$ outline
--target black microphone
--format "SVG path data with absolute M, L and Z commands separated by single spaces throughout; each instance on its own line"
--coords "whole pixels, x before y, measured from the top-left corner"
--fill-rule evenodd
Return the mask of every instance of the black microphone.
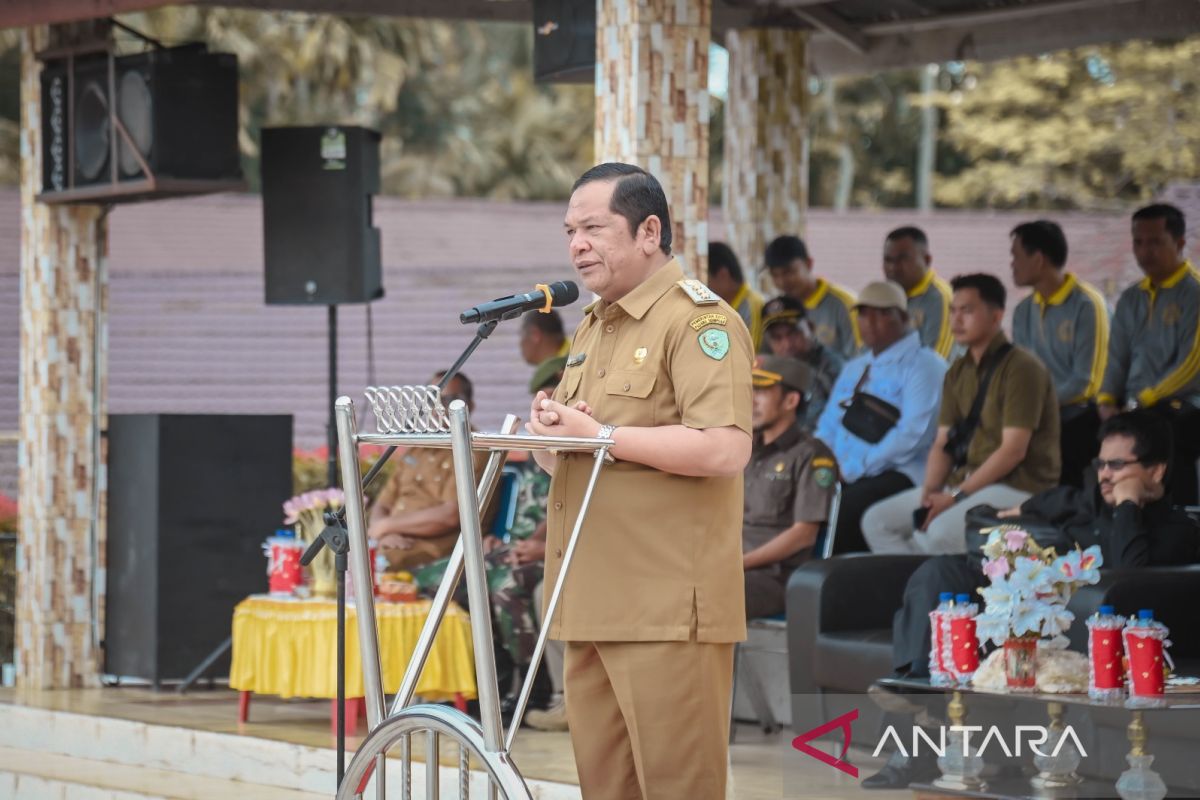
M 460 313 L 461 324 L 470 324 L 511 319 L 519 316 L 528 310 L 539 310 L 568 305 L 578 300 L 579 292 L 577 285 L 571 281 L 559 281 L 548 285 L 538 284 L 536 290 L 532 292 L 500 298 L 479 305 Z

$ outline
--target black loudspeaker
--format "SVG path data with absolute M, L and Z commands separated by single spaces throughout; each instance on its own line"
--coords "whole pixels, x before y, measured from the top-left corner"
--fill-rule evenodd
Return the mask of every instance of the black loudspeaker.
M 108 435 L 107 593 L 104 659 L 106 674 L 144 678 L 156 683 L 184 678 L 230 635 L 233 608 L 246 596 L 267 591 L 266 565 L 261 543 L 282 524 L 282 503 L 292 495 L 292 417 L 288 415 L 136 415 L 110 415 Z M 217 674 L 228 674 L 228 658 L 213 666 Z
M 203 45 L 189 45 L 118 57 L 102 54 L 46 62 L 41 73 L 43 149 L 43 190 L 38 199 L 47 202 L 120 202 L 234 189 L 243 187 L 238 142 L 238 69 L 235 55 L 208 52 Z
M 265 298 L 267 304 L 335 304 L 369 302 L 382 296 L 380 233 L 373 225 L 372 196 L 380 190 L 379 133 L 361 127 L 290 127 L 263 129 L 261 167 L 265 256 Z
M 567 83 L 593 83 L 595 78 L 596 50 L 596 19 L 597 3 L 592 0 L 533 0 L 534 24 L 534 75 L 536 81 Z

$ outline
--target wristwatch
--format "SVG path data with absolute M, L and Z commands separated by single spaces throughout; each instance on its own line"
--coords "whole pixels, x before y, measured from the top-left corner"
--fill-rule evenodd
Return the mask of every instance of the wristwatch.
M 965 499 L 969 497 L 969 493 L 965 493 L 961 486 L 959 486 L 950 491 L 949 493 L 953 501 L 957 503 L 961 499 Z
M 618 426 L 606 424 L 601 424 L 596 436 L 599 439 L 612 439 L 613 434 Z M 605 463 L 615 463 L 615 458 L 611 455 L 611 448 L 605 451 L 604 458 Z

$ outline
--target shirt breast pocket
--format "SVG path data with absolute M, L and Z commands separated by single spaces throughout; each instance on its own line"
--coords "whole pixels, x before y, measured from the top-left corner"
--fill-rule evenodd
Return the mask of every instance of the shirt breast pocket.
M 565 373 L 562 380 L 562 396 L 564 404 L 569 404 L 576 399 L 579 389 L 583 373 L 581 367 L 572 367 L 566 369 Z
M 615 370 L 608 375 L 605 385 L 605 403 L 602 422 L 617 425 L 640 425 L 651 426 L 655 424 L 653 406 L 650 398 L 656 382 L 657 375 L 651 372 Z

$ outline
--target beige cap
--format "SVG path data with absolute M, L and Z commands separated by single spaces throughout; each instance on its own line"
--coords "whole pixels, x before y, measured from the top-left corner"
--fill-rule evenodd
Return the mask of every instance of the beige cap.
M 902 311 L 907 311 L 907 296 L 903 288 L 898 284 L 892 281 L 875 281 L 867 285 L 859 292 L 855 307 L 869 307 L 882 309 L 893 308 Z

